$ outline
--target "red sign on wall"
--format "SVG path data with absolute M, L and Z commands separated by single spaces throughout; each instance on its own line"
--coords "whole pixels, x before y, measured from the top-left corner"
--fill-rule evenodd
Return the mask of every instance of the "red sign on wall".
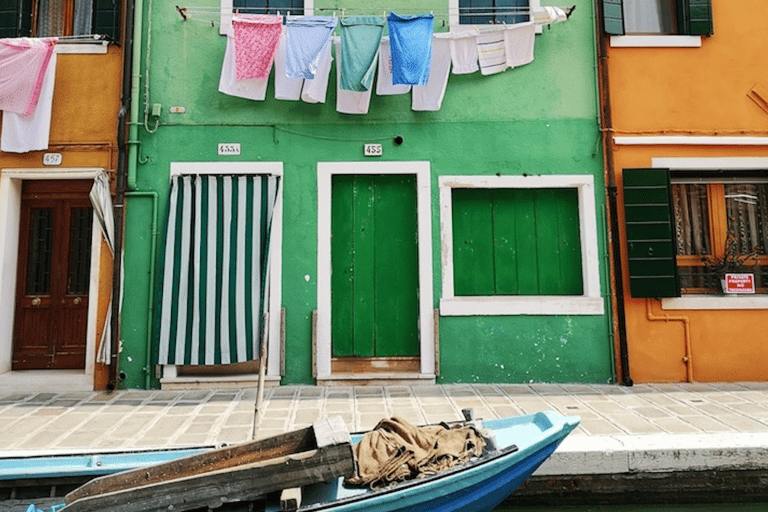
M 725 293 L 755 293 L 755 287 L 754 274 L 748 273 L 729 273 L 725 275 Z

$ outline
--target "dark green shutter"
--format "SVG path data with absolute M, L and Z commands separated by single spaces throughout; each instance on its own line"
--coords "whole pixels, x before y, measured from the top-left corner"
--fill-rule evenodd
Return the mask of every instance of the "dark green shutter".
M 669 169 L 623 169 L 625 215 L 630 286 L 631 297 L 639 298 L 678 297 L 679 291 L 674 240 L 674 221 L 671 209 L 671 201 Z
M 31 36 L 32 0 L 0 0 L 0 38 L 7 38 Z
M 711 36 L 713 31 L 711 0 L 678 0 L 678 12 L 679 32 L 682 34 L 692 35 Z
M 622 0 L 602 0 L 603 4 L 603 21 L 605 33 L 612 35 L 624 35 L 623 8 L 623 4 Z
M 94 0 L 93 5 L 93 15 L 92 30 L 93 34 L 98 34 L 105 35 L 114 41 L 118 41 L 120 37 L 120 4 L 119 0 Z

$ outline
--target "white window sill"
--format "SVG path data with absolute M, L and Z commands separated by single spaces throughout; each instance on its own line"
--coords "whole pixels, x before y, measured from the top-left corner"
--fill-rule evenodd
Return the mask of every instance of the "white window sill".
M 688 296 L 677 298 L 665 298 L 661 300 L 662 309 L 667 310 L 739 310 L 762 309 L 768 309 L 768 296 L 764 295 L 747 294 L 735 295 L 725 296 Z
M 106 54 L 108 45 L 107 41 L 98 41 L 100 42 L 71 44 L 63 43 L 56 44 L 56 54 Z
M 654 48 L 667 47 L 690 48 L 701 47 L 701 36 L 679 35 L 629 35 L 625 36 L 610 36 L 610 47 L 641 47 Z
M 440 315 L 445 316 L 483 316 L 518 315 L 603 315 L 605 311 L 603 297 L 565 296 L 506 296 L 474 297 L 463 297 L 443 298 L 440 302 Z

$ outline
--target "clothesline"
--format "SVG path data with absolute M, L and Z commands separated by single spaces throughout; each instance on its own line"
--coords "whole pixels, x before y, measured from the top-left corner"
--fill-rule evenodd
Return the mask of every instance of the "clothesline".
M 428 12 L 438 17 L 444 17 L 453 14 L 460 14 L 464 16 L 492 16 L 534 14 L 540 11 L 526 7 L 511 7 L 500 7 L 489 10 L 489 7 L 471 7 L 449 8 L 444 12 L 436 12 L 432 9 L 419 10 L 418 8 L 410 7 L 413 13 L 402 13 L 402 15 Z M 197 6 L 183 7 L 176 5 L 175 9 L 183 16 L 193 14 L 214 14 L 257 13 L 276 13 L 291 16 L 291 10 L 279 10 L 267 7 L 246 7 L 227 9 L 223 9 L 216 7 Z M 374 15 L 395 11 L 390 8 L 375 7 L 353 8 L 327 7 L 313 8 L 313 12 L 327 12 L 336 14 L 341 13 L 370 14 Z M 568 15 L 576 6 L 561 7 Z

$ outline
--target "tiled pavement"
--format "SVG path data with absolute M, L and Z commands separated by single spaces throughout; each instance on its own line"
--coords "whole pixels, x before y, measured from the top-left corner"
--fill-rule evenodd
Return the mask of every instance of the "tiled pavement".
M 503 384 L 422 386 L 352 387 L 287 386 L 267 388 L 261 414 L 255 415 L 256 389 L 229 389 L 189 391 L 121 391 L 113 393 L 74 393 L 0 394 L 0 452 L 23 452 L 29 450 L 60 451 L 208 445 L 246 441 L 255 433 L 260 438 L 309 425 L 318 418 L 337 414 L 342 416 L 351 432 L 372 428 L 383 417 L 398 415 L 416 424 L 460 419 L 462 408 L 472 408 L 478 418 L 502 417 L 550 409 L 581 417 L 581 425 L 569 438 L 604 436 L 619 438 L 650 435 L 665 436 L 764 434 L 768 437 L 768 383 L 732 383 L 728 384 L 662 384 L 627 387 L 608 385 Z

